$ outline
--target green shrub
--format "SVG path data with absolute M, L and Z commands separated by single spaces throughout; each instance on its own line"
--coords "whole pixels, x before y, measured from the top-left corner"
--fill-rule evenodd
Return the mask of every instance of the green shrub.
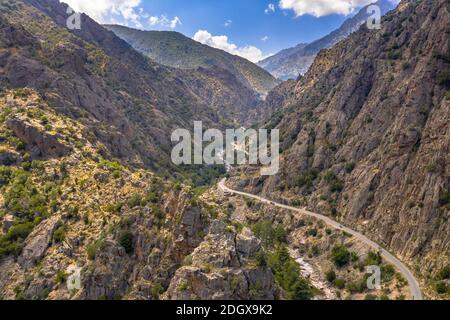
M 163 286 L 159 283 L 158 283 L 154 285 L 151 290 L 151 294 L 154 300 L 159 300 L 160 295 L 164 292 L 164 290 Z
M 60 243 L 64 241 L 65 239 L 66 227 L 64 226 L 59 226 L 54 232 L 52 238 L 53 242 L 58 243 Z
M 5 185 L 9 184 L 10 181 L 13 174 L 12 169 L 9 167 L 4 166 L 0 166 L 0 188 Z
M 342 267 L 348 264 L 350 260 L 351 256 L 351 254 L 349 250 L 343 245 L 335 245 L 332 249 L 331 258 L 335 265 L 339 267 Z
M 449 87 L 450 85 L 450 70 L 445 70 L 447 71 L 444 71 L 437 76 L 437 80 L 436 78 L 438 84 L 444 86 Z
M 351 173 L 354 169 L 356 166 L 357 165 L 353 162 L 349 163 L 347 163 L 345 167 L 345 169 L 347 173 Z
M 188 288 L 188 283 L 185 281 L 181 281 L 183 282 L 180 282 L 177 288 L 179 292 L 183 292 L 187 290 Z
M 134 208 L 141 205 L 143 201 L 143 197 L 139 194 L 133 194 L 128 200 L 128 205 L 130 208 Z
M 326 272 L 326 278 L 328 282 L 332 283 L 336 280 L 337 276 L 334 270 L 328 270 L 330 271 Z
M 267 262 L 265 253 L 261 250 L 262 251 L 257 252 L 256 257 L 255 256 L 256 262 L 258 267 L 265 267 L 267 266 Z
M 364 263 L 366 266 L 373 265 L 381 265 L 382 261 L 382 258 L 380 253 L 379 252 L 369 251 L 367 256 L 365 260 L 364 259 Z
M 388 264 L 386 264 L 381 266 L 381 276 L 383 280 L 383 281 L 388 282 L 392 280 L 396 273 L 395 269 L 392 265 Z
M 450 293 L 450 286 L 448 286 L 444 281 L 440 281 L 435 284 L 435 289 L 437 293 L 441 295 L 444 294 Z
M 446 206 L 450 204 L 450 192 L 446 191 L 447 192 L 442 193 L 440 196 L 439 202 L 441 206 Z
M 334 282 L 334 284 L 336 288 L 341 289 L 345 288 L 346 284 L 345 285 L 345 280 L 340 278 L 337 278 Z
M 309 236 L 316 237 L 318 233 L 317 229 L 316 228 L 312 228 L 310 230 L 309 228 L 306 232 L 306 235 Z
M 268 259 L 268 263 L 274 274 L 276 281 L 284 291 L 286 294 L 288 299 L 293 300 L 311 300 L 314 296 L 314 289 L 308 281 L 300 276 L 300 270 L 298 265 L 290 256 L 286 246 L 282 245 L 276 249 L 274 253 L 269 254 Z
M 311 169 L 304 174 L 298 177 L 296 181 L 295 185 L 300 188 L 304 187 L 309 190 L 313 187 L 314 181 L 317 179 L 318 175 L 318 171 L 314 169 Z
M 281 243 L 285 243 L 287 234 L 283 227 L 280 225 L 273 226 L 275 225 L 271 221 L 265 220 L 254 224 L 251 228 L 257 237 L 262 241 L 264 246 L 270 248 Z
M 93 242 L 87 246 L 87 255 L 89 260 L 94 260 L 99 250 L 102 250 L 104 246 L 104 239 L 101 238 Z
M 450 265 L 448 266 L 447 266 L 442 269 L 437 273 L 436 280 L 449 280 L 450 278 Z
M 329 171 L 325 174 L 324 178 L 325 180 L 328 184 L 331 192 L 341 192 L 344 188 L 344 183 L 338 178 L 334 172 L 330 171 Z
M 66 282 L 67 281 L 67 277 L 68 277 L 66 273 L 63 271 L 58 271 L 55 278 L 55 282 L 58 284 L 61 284 Z
M 133 235 L 130 231 L 126 231 L 122 233 L 119 238 L 119 244 L 124 248 L 125 248 L 126 253 L 130 254 L 131 253 L 134 251 L 134 239 Z

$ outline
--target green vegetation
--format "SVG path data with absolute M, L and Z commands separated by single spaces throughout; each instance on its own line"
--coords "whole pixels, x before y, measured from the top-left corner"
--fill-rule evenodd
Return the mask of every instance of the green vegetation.
M 68 277 L 68 275 L 63 271 L 58 271 L 55 278 L 55 282 L 58 284 L 62 284 L 66 282 Z
M 336 288 L 340 289 L 344 289 L 346 285 L 345 280 L 341 278 L 337 278 L 336 280 L 335 278 L 334 284 Z
M 311 189 L 313 186 L 314 182 L 318 177 L 319 174 L 317 170 L 313 169 L 311 169 L 304 174 L 299 176 L 296 180 L 295 185 L 296 186 L 300 188 L 304 187 L 308 190 L 312 190 Z
M 159 283 L 158 283 L 154 285 L 151 290 L 151 294 L 154 300 L 159 300 L 160 295 L 164 292 L 164 290 L 163 286 Z
M 129 231 L 124 231 L 119 237 L 119 243 L 125 250 L 127 254 L 131 254 L 134 250 L 134 243 L 133 234 Z
M 271 248 L 275 246 L 286 242 L 286 238 L 287 234 L 283 227 L 280 225 L 273 226 L 275 225 L 272 222 L 267 220 L 265 220 L 254 224 L 251 228 L 255 235 L 262 241 L 263 245 L 267 247 L 267 248 Z
M 34 184 L 29 173 L 21 169 L 13 169 L 5 167 L 0 167 L 0 186 L 4 191 L 4 201 L 6 212 L 13 215 L 15 219 L 14 224 L 6 234 L 0 237 L 0 257 L 6 255 L 15 254 L 19 254 L 22 248 L 23 242 L 37 224 L 49 215 L 47 205 L 49 199 L 48 195 L 41 193 Z
M 101 250 L 104 246 L 104 239 L 102 238 L 93 242 L 87 246 L 87 255 L 89 260 L 94 260 L 97 254 L 97 252 Z
M 344 189 L 344 185 L 343 181 L 338 178 L 334 172 L 330 171 L 329 171 L 325 174 L 324 178 L 325 180 L 328 184 L 331 192 L 340 192 Z
M 185 281 L 181 281 L 178 285 L 177 289 L 178 289 L 179 292 L 183 292 L 187 290 L 188 288 L 188 283 Z
M 449 280 L 450 278 L 450 265 L 443 268 L 437 273 L 436 280 Z
M 350 262 L 351 256 L 351 254 L 349 250 L 343 245 L 336 245 L 332 248 L 331 259 L 335 264 L 338 267 L 342 267 L 346 265 Z
M 446 294 L 450 294 L 450 287 L 447 283 L 443 281 L 440 281 L 435 284 L 435 289 L 437 293 L 441 295 Z
M 65 238 L 66 228 L 65 226 L 59 226 L 54 232 L 52 236 L 52 239 L 54 243 L 59 243 L 63 242 Z
M 450 192 L 446 191 L 440 195 L 440 197 L 439 202 L 441 206 L 449 206 L 450 204 Z
M 331 271 L 326 272 L 326 278 L 328 282 L 332 283 L 336 280 L 337 276 L 334 270 L 329 270 Z
M 277 282 L 286 294 L 288 299 L 295 300 L 311 300 L 314 296 L 314 289 L 306 279 L 303 279 L 300 275 L 299 265 L 290 257 L 286 246 L 280 245 L 274 252 L 268 255 L 268 264 L 273 272 Z
M 380 253 L 379 252 L 369 251 L 367 256 L 364 261 L 364 265 L 368 266 L 373 265 L 381 265 L 382 261 L 382 258 Z
M 450 87 L 450 70 L 447 70 L 442 72 L 437 76 L 436 80 L 438 84 L 443 86 Z

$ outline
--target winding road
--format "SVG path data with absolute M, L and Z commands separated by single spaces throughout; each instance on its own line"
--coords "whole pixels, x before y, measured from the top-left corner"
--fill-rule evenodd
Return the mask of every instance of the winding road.
M 222 191 L 251 198 L 267 204 L 304 214 L 305 215 L 313 217 L 323 221 L 328 225 L 334 228 L 350 234 L 380 253 L 383 259 L 395 266 L 405 278 L 408 282 L 409 287 L 413 298 L 413 300 L 422 300 L 423 298 L 419 284 L 410 270 L 398 259 L 386 250 L 362 234 L 342 225 L 326 216 L 319 214 L 307 211 L 306 208 L 301 209 L 281 204 L 256 195 L 251 194 L 231 189 L 226 186 L 226 177 L 219 182 L 219 187 Z

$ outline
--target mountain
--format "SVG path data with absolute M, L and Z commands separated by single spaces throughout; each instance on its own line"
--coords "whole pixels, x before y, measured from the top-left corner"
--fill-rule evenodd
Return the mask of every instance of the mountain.
M 227 53 L 227 52 L 204 45 L 176 32 L 158 31 L 143 31 L 117 25 L 106 25 L 105 27 L 127 42 L 137 50 L 157 62 L 164 65 L 182 69 L 195 69 L 199 67 L 208 68 L 213 66 L 217 66 L 230 72 L 240 80 L 243 84 L 264 96 L 269 91 L 275 87 L 279 82 L 266 71 L 249 61 L 241 57 Z
M 170 160 L 171 132 L 178 128 L 192 129 L 194 120 L 203 120 L 206 126 L 221 128 L 236 121 L 250 122 L 249 117 L 259 114 L 256 110 L 259 98 L 252 90 L 241 84 L 233 74 L 219 67 L 195 70 L 180 70 L 158 64 L 134 50 L 130 45 L 86 16 L 82 14 L 82 29 L 71 32 L 66 28 L 67 15 L 64 7 L 57 1 L 30 1 L 4 1 L 0 4 L 1 36 L 2 49 L 0 79 L 5 87 L 16 88 L 28 87 L 34 89 L 59 112 L 70 117 L 83 120 L 91 134 L 104 143 L 110 156 L 116 157 L 135 165 L 153 169 L 168 175 L 178 172 L 179 168 L 172 166 Z
M 359 29 L 362 24 L 366 22 L 368 18 L 371 14 L 367 13 L 368 5 L 360 10 L 357 14 L 343 23 L 341 27 L 324 37 L 309 44 L 300 44 L 293 48 L 286 49 L 278 53 L 259 62 L 258 65 L 271 73 L 275 77 L 283 80 L 292 79 L 297 79 L 298 76 L 305 74 L 313 62 L 317 54 L 323 49 L 330 48 L 347 37 L 352 33 Z M 380 0 L 374 3 L 380 7 L 382 15 L 395 8 L 393 2 L 389 0 Z
M 253 175 L 253 168 L 247 168 L 247 178 L 242 181 L 242 171 L 235 179 L 235 186 L 272 198 L 305 205 L 312 211 L 332 216 L 339 221 L 365 233 L 372 239 L 409 263 L 428 289 L 430 296 L 436 296 L 434 279 L 439 278 L 440 270 L 448 268 L 450 188 L 449 162 L 450 140 L 450 8 L 447 0 L 411 1 L 401 1 L 399 8 L 383 17 L 381 30 L 369 30 L 364 27 L 330 49 L 321 51 L 305 76 L 295 82 L 289 98 L 268 125 L 280 129 L 282 156 L 280 160 L 281 168 L 278 175 L 264 178 Z

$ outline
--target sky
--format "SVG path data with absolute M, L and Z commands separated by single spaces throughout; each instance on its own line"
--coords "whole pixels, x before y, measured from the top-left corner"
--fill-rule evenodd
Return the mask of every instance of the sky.
M 284 49 L 305 42 L 311 42 L 324 36 L 337 28 L 360 8 L 376 0 L 59 0 L 68 4 L 78 12 L 84 12 L 100 23 L 114 23 L 145 30 L 163 30 L 176 31 L 205 44 L 242 56 L 253 62 L 261 60 Z

